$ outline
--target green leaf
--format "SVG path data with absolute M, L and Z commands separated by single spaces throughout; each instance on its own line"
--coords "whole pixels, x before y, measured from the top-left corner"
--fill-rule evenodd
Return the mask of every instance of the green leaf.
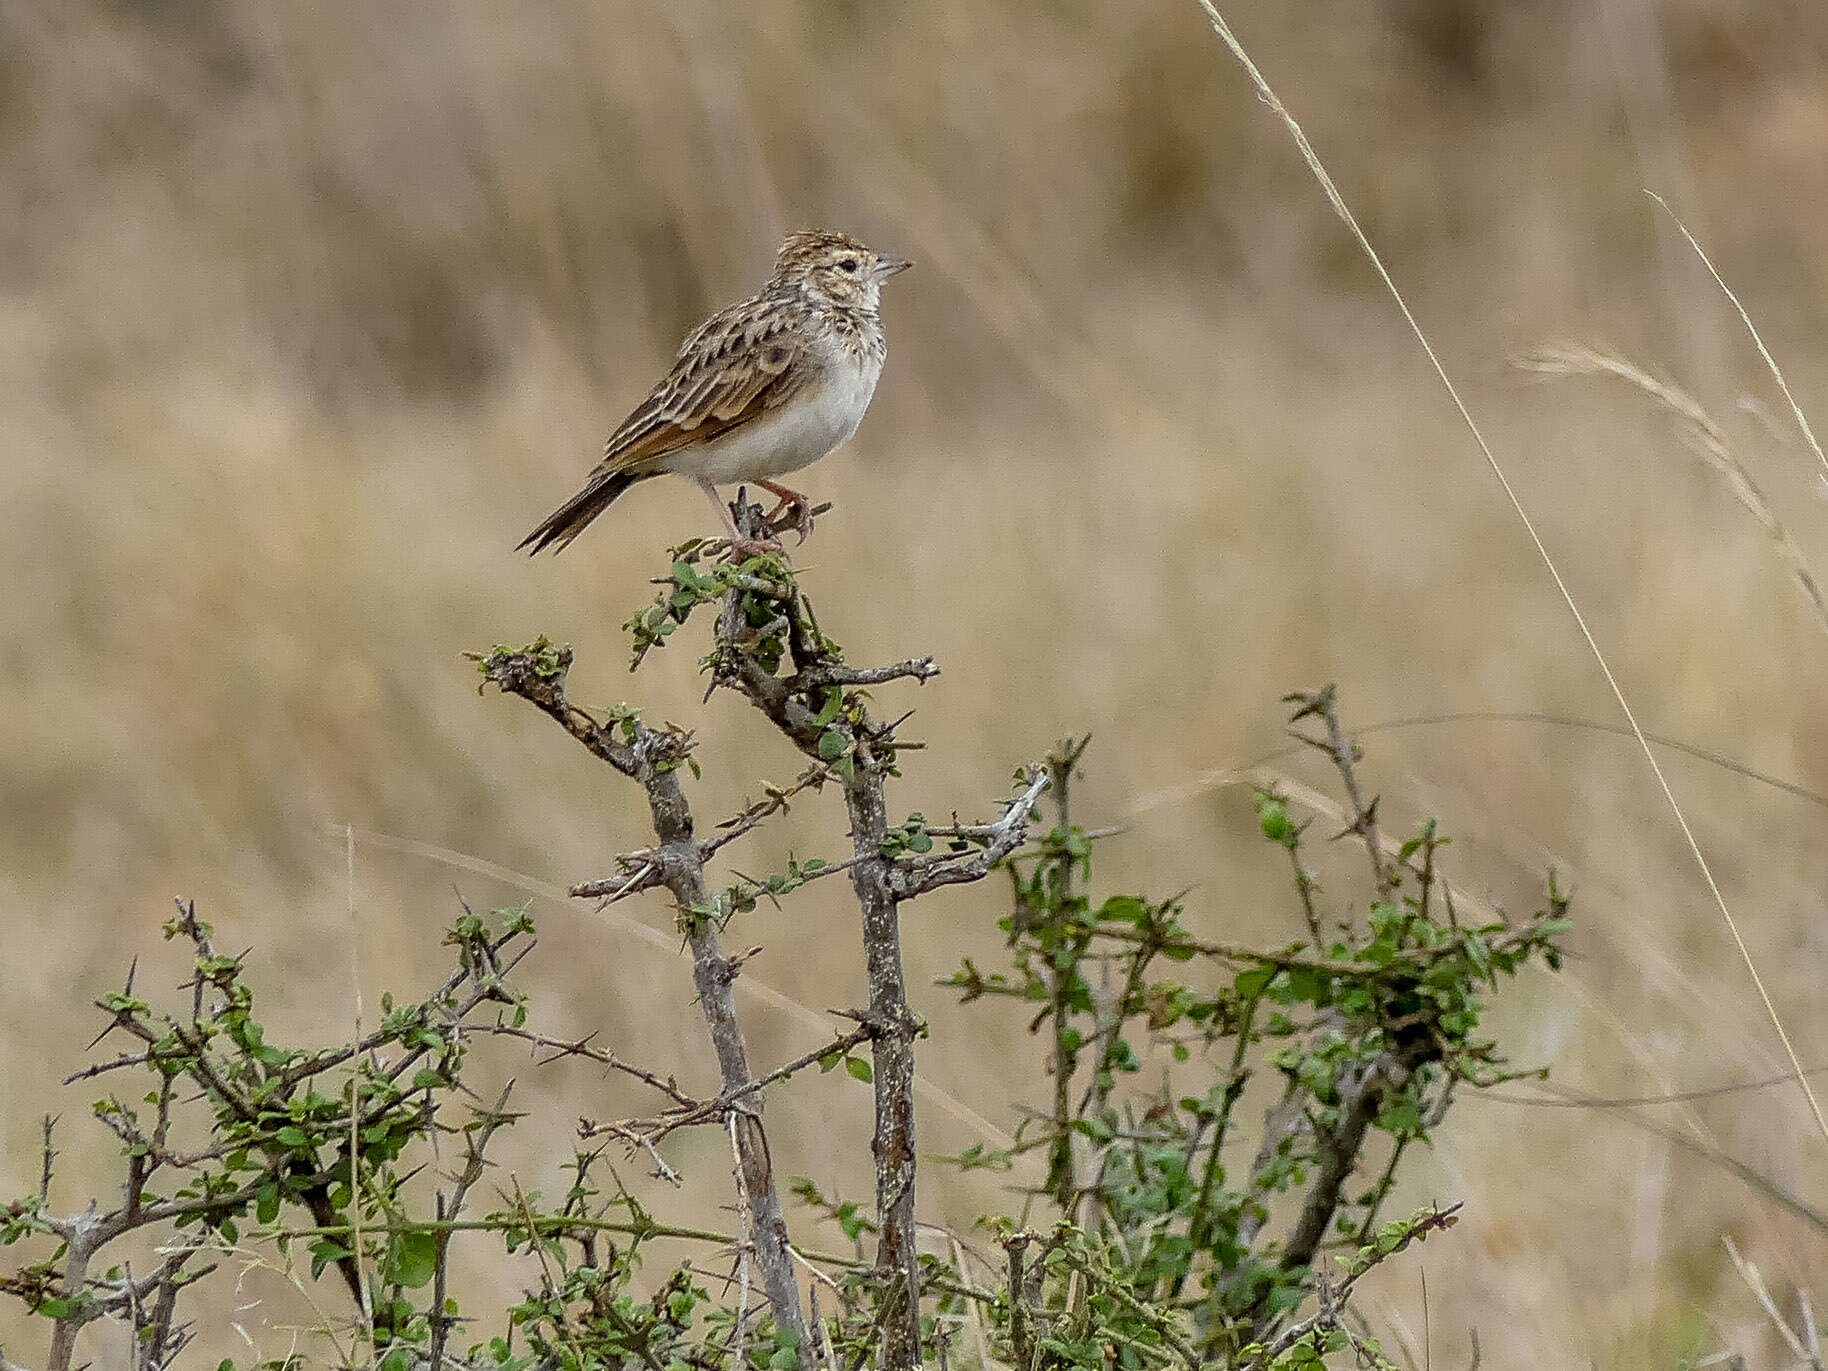
M 1259 966 L 1239 973 L 1234 980 L 1234 990 L 1241 999 L 1251 999 L 1260 995 L 1275 977 L 1277 968 L 1270 966 Z
M 1132 895 L 1121 895 L 1109 898 L 1100 906 L 1094 917 L 1101 922 L 1115 922 L 1131 924 L 1142 924 L 1147 918 L 1148 904 L 1139 897 Z
M 302 1149 L 310 1145 L 308 1137 L 301 1128 L 294 1125 L 288 1125 L 280 1128 L 275 1135 L 275 1140 L 281 1145 L 289 1148 Z
M 329 1263 L 343 1259 L 349 1255 L 348 1249 L 332 1239 L 323 1238 L 312 1244 L 310 1249 L 312 1260 L 311 1272 L 313 1279 L 317 1278 Z
M 437 1244 L 435 1234 L 421 1231 L 410 1231 L 395 1235 L 382 1270 L 386 1279 L 410 1289 L 420 1288 L 431 1281 L 436 1272 Z
M 1477 932 L 1468 932 L 1464 938 L 1464 945 L 1467 956 L 1480 979 L 1491 980 L 1492 975 L 1489 950 L 1484 939 Z
M 817 751 L 820 759 L 828 762 L 835 761 L 849 752 L 850 744 L 840 731 L 833 729 L 828 729 L 819 736 Z
M 846 1071 L 855 1079 L 866 1084 L 873 1082 L 873 1071 L 871 1065 L 867 1060 L 857 1057 L 846 1057 L 845 1062 Z
M 1378 1126 L 1385 1131 L 1400 1135 L 1420 1135 L 1422 1131 L 1422 1118 L 1418 1105 L 1413 1101 L 1403 1101 L 1384 1110 L 1377 1120 Z
M 855 1202 L 847 1201 L 838 1206 L 833 1216 L 848 1239 L 855 1241 L 860 1234 L 866 1231 L 875 1232 L 875 1225 L 860 1212 Z

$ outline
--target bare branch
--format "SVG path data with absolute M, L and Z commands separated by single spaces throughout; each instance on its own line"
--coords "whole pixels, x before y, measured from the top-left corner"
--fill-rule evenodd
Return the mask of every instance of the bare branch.
M 791 800 L 808 789 L 820 790 L 833 774 L 828 766 L 819 761 L 808 768 L 787 787 L 764 786 L 765 799 L 748 803 L 742 812 L 718 824 L 719 834 L 701 844 L 701 857 L 707 859 L 722 847 L 751 831 L 767 818 L 789 810 Z
M 904 745 L 893 737 L 900 721 L 882 725 L 872 720 L 861 696 L 833 697 L 833 690 L 905 679 L 925 682 L 938 670 L 924 657 L 875 668 L 851 668 L 821 631 L 798 585 L 788 574 L 767 598 L 776 620 L 758 632 L 752 627 L 742 587 L 727 592 L 718 616 L 712 658 L 715 683 L 741 692 L 799 751 L 837 777 L 843 788 L 853 844 L 848 867 L 861 915 L 872 1044 L 875 1121 L 873 1138 L 878 1226 L 877 1271 L 886 1290 L 878 1321 L 883 1331 L 882 1362 L 887 1371 L 911 1371 L 920 1364 L 919 1270 L 915 1225 L 914 1042 L 921 1025 L 908 1004 L 901 957 L 900 902 L 939 885 L 977 880 L 1024 840 L 1028 812 L 1046 781 L 1045 768 L 1003 817 L 969 838 L 984 845 L 976 852 L 905 859 L 886 855 L 889 828 L 884 786 Z M 739 500 L 732 513 L 748 534 L 762 526 L 761 510 Z M 773 664 L 781 655 L 790 658 L 792 673 L 776 676 Z
M 613 1053 L 589 1046 L 591 1035 L 572 1041 L 563 1040 L 504 1024 L 476 1025 L 472 1031 L 498 1036 L 516 1038 L 551 1053 L 537 1063 L 542 1066 L 569 1057 L 579 1057 L 633 1077 L 666 1095 L 684 1108 L 698 1108 L 700 1102 L 682 1092 L 670 1077 L 664 1078 L 653 1072 L 617 1057 Z
M 55 1116 L 47 1114 L 42 1119 L 42 1134 L 41 1173 L 39 1193 L 39 1199 L 41 1207 L 48 1203 L 55 1161 L 57 1154 L 53 1146 L 53 1132 L 56 1121 Z
M 832 763 L 843 785 L 852 838 L 851 880 L 860 908 L 873 1044 L 874 1154 L 878 1226 L 877 1271 L 886 1289 L 878 1318 L 883 1331 L 882 1364 L 886 1371 L 912 1371 L 920 1365 L 919 1270 L 915 1223 L 914 1042 L 920 1023 L 908 1006 L 901 954 L 898 893 L 894 881 L 895 862 L 882 851 L 888 825 L 884 788 L 896 749 L 889 732 L 873 724 L 861 700 L 847 697 L 841 718 L 825 712 L 831 685 L 813 683 L 844 664 L 818 627 L 796 584 L 789 579 L 778 604 L 795 675 L 777 678 L 754 650 L 740 591 L 726 594 L 715 628 L 715 682 L 736 688 L 812 761 Z M 739 501 L 733 512 L 745 532 L 761 526 L 760 508 Z M 842 743 L 843 768 L 829 752 L 828 731 Z
M 1026 769 L 1030 779 L 1025 789 L 1012 801 L 1001 818 L 979 828 L 957 830 L 985 841 L 983 849 L 965 854 L 930 854 L 899 860 L 891 879 L 900 898 L 911 898 L 939 886 L 979 881 L 1026 841 L 1028 823 L 1037 799 L 1051 782 L 1049 767 L 1033 762 Z
M 637 1151 L 645 1152 L 652 1164 L 652 1175 L 676 1187 L 683 1184 L 683 1178 L 665 1159 L 658 1150 L 655 1137 L 629 1123 L 619 1122 L 600 1123 L 581 1118 L 578 1125 L 578 1134 L 583 1140 L 606 1135 L 628 1144 L 631 1156 Z M 742 1212 L 746 1223 L 748 1216 L 748 1207 L 744 1206 Z
M 807 789 L 819 789 L 834 774 L 824 763 L 815 763 L 787 787 L 764 786 L 765 799 L 747 804 L 742 812 L 718 824 L 719 833 L 698 843 L 700 863 L 708 862 L 715 853 L 760 826 L 768 817 L 788 811 L 791 800 Z M 666 883 L 655 849 L 639 849 L 617 855 L 616 861 L 622 872 L 618 876 L 573 885 L 568 892 L 580 898 L 608 897 L 612 902 Z M 830 867 L 817 873 L 806 873 L 806 880 L 817 874 L 829 874 Z
M 858 1016 L 863 1020 L 858 1027 L 786 1063 L 732 1091 L 727 1091 L 710 1100 L 690 1101 L 681 1096 L 682 1106 L 650 1119 L 626 1119 L 608 1123 L 587 1123 L 580 1128 L 581 1135 L 587 1137 L 601 1133 L 615 1136 L 644 1147 L 681 1128 L 722 1122 L 750 1096 L 811 1066 L 847 1052 L 873 1037 L 876 1032 L 865 1016 Z
M 790 688 L 797 691 L 834 686 L 863 686 L 883 684 L 904 679 L 911 679 L 923 684 L 941 673 L 929 656 L 906 660 L 882 667 L 858 669 L 832 662 L 821 663 L 804 669 L 790 679 Z
M 617 862 L 629 862 L 632 868 L 616 877 L 573 885 L 567 892 L 577 898 L 591 898 L 606 897 L 612 903 L 632 895 L 666 885 L 665 875 L 659 862 L 646 853 L 620 855 Z

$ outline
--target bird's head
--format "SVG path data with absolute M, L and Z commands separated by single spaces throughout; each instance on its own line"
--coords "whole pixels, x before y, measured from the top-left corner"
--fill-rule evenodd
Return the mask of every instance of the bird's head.
M 909 261 L 874 251 L 847 234 L 821 230 L 805 230 L 788 235 L 777 255 L 773 275 L 776 280 L 793 281 L 817 298 L 838 307 L 874 311 L 879 307 L 881 286 L 887 278 L 913 265 Z

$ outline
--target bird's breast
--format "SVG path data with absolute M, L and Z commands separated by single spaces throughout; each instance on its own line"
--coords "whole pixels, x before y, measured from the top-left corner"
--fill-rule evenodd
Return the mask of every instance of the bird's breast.
M 834 360 L 827 373 L 825 402 L 835 434 L 832 449 L 853 437 L 870 404 L 882 369 L 881 357 L 871 354 L 858 354 L 847 350 L 844 355 Z
M 857 430 L 870 404 L 881 370 L 881 359 L 845 350 L 828 361 L 788 402 L 730 431 L 702 447 L 682 452 L 675 468 L 723 484 L 782 475 L 811 465 L 847 442 Z

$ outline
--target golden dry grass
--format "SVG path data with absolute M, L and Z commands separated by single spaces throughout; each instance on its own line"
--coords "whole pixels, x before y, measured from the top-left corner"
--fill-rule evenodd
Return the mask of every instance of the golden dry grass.
M 1236 790 L 1159 792 L 1275 746 L 1282 690 L 1337 677 L 1358 720 L 1435 710 L 1543 708 L 1611 721 L 1604 684 L 1417 350 L 1301 166 L 1189 3 L 863 6 L 768 0 L 733 20 L 714 6 L 3 2 L 0 19 L 0 403 L 6 414 L 0 552 L 0 908 L 13 932 L 0 1021 L 7 1185 L 27 1183 L 39 1111 L 85 1103 L 52 1090 L 89 1025 L 83 1006 L 153 944 L 171 893 L 193 893 L 305 1035 L 327 1036 L 354 1013 L 342 824 L 358 829 L 354 898 L 364 994 L 423 982 L 456 885 L 476 904 L 518 901 L 519 886 L 362 837 L 384 833 L 482 858 L 551 886 L 595 874 L 643 832 L 637 797 L 524 712 L 476 695 L 460 650 L 544 631 L 579 646 L 579 699 L 634 698 L 703 727 L 708 814 L 794 761 L 725 699 L 697 708 L 692 646 L 681 642 L 629 682 L 616 629 L 667 545 L 703 523 L 695 492 L 644 487 L 561 559 L 524 563 L 507 550 L 570 486 L 695 317 L 752 284 L 783 224 L 840 223 L 920 262 L 889 299 L 892 363 L 858 442 L 811 478 L 839 506 L 806 551 L 828 626 L 861 656 L 933 651 L 947 671 L 917 699 L 931 744 L 896 801 L 931 814 L 1000 795 L 1008 766 L 1073 730 L 1096 733 L 1082 814 L 1132 825 L 1105 857 L 1104 880 L 1193 893 L 1200 916 L 1243 936 L 1282 931 L 1294 913 Z M 1654 418 L 1602 390 L 1519 380 L 1505 359 L 1546 337 L 1591 337 L 1697 398 L 1803 559 L 1822 564 L 1821 478 L 1729 306 L 1640 188 L 1666 191 L 1757 320 L 1805 411 L 1823 393 L 1828 22 L 1802 0 L 1528 7 L 1398 0 L 1226 11 L 1320 150 L 1466 391 L 1647 725 L 1828 790 L 1820 624 L 1767 538 Z M 1376 737 L 1370 770 L 1394 818 L 1440 814 L 1471 887 L 1518 905 L 1551 862 L 1575 877 L 1579 959 L 1502 1010 L 1518 1055 L 1603 1094 L 1640 1095 L 1767 1074 L 1776 1043 L 1630 743 L 1523 724 L 1461 723 Z M 1470 1201 L 1430 1290 L 1433 1356 L 1457 1362 L 1477 1321 L 1488 1365 L 1657 1365 L 1723 1341 L 1702 1317 L 1758 1319 L 1718 1239 L 1730 1232 L 1776 1292 L 1824 1274 L 1822 1240 L 1713 1166 L 1609 1113 L 1468 1102 L 1412 1192 Z M 1806 1062 L 1825 1061 L 1822 810 L 1687 759 L 1669 771 Z M 535 979 L 555 1031 L 602 1026 L 620 1050 L 702 1073 L 673 1027 L 689 1011 L 686 970 L 665 946 L 545 897 Z M 1824 1148 L 1794 1087 L 1656 1112 L 1824 1206 Z M 816 889 L 737 935 L 766 946 L 748 973 L 817 1010 L 861 999 L 841 891 Z M 935 1083 L 1003 1123 L 1039 1068 L 1014 1015 L 941 1014 L 924 1062 Z M 829 1079 L 774 1101 L 775 1147 L 822 1181 L 857 1178 L 862 1101 Z M 923 981 L 992 943 L 988 894 L 936 898 L 911 923 L 910 974 Z M 745 870 L 832 845 L 833 811 L 818 801 L 746 844 Z M 557 1118 L 614 1104 L 591 1076 L 563 1071 L 536 1083 Z M 794 1016 L 757 1006 L 752 1032 L 764 1060 L 811 1041 Z M 929 1173 L 932 1217 L 964 1222 L 987 1193 Z M 934 1149 L 970 1142 L 966 1124 L 926 1108 Z M 1412 1269 L 1380 1295 L 1419 1330 Z M 680 1160 L 721 1176 L 715 1139 Z

